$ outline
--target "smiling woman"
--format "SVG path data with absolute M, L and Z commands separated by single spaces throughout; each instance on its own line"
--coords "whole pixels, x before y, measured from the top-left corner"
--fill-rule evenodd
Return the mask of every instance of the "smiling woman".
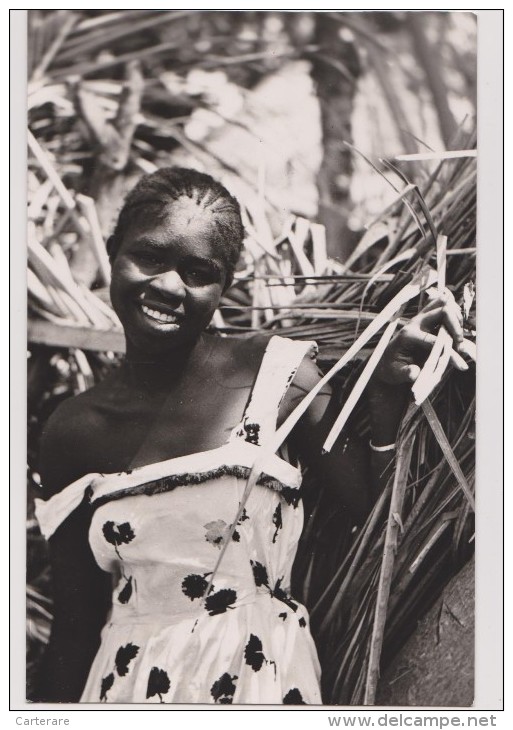
M 432 328 L 444 324 L 457 345 L 462 339 L 460 315 L 450 295 L 435 299 L 388 345 L 377 378 L 368 386 L 373 446 L 364 445 L 349 435 L 322 458 L 322 446 L 338 411 L 329 387 L 321 390 L 288 440 L 290 460 L 275 454 L 262 457 L 278 426 L 321 378 L 313 361 L 316 343 L 261 336 L 246 339 L 219 337 L 205 331 L 234 272 L 244 233 L 236 200 L 208 175 L 173 167 L 144 177 L 127 198 L 108 246 L 112 269 L 111 299 L 125 331 L 127 357 L 121 368 L 87 392 L 63 403 L 49 419 L 42 440 L 40 469 L 46 501 L 38 500 L 36 509 L 41 528 L 51 547 L 56 617 L 38 691 L 40 701 L 302 704 L 321 704 L 319 664 L 305 608 L 290 596 L 291 569 L 302 527 L 300 463 L 315 469 L 332 494 L 361 522 L 385 477 L 406 397 L 404 385 L 411 380 L 423 358 L 419 348 Z M 257 459 L 263 469 L 246 501 L 246 480 Z
M 127 198 L 115 231 L 107 244 L 113 269 L 111 293 L 112 302 L 125 330 L 130 359 L 137 356 L 135 351 L 153 352 L 157 349 L 174 349 L 185 341 L 192 342 L 209 324 L 223 291 L 230 283 L 241 248 L 243 234 L 238 203 L 221 186 L 208 176 L 189 170 L 170 168 L 143 179 Z

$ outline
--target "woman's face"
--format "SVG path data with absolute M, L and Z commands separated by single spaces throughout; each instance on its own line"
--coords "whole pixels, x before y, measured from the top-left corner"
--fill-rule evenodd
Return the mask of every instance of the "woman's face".
M 164 215 L 141 220 L 126 233 L 112 264 L 111 298 L 113 306 L 124 328 L 127 342 L 127 355 L 144 359 L 149 355 L 165 354 L 195 340 L 210 322 L 222 294 L 227 277 L 226 266 L 214 237 L 215 220 L 211 212 L 203 209 L 189 198 L 183 197 L 167 206 Z

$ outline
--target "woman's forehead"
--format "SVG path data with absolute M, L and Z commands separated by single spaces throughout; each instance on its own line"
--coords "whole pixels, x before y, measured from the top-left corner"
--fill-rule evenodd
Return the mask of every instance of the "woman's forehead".
M 205 207 L 201 202 L 184 195 L 175 200 L 168 203 L 163 210 L 164 215 L 175 222 L 185 226 L 190 225 L 212 225 L 215 217 L 214 213 L 209 207 Z
M 204 208 L 197 202 L 186 197 L 167 203 L 159 210 L 140 217 L 128 231 L 124 241 L 128 246 L 146 244 L 152 247 L 178 249 L 182 252 L 218 259 L 224 262 L 226 255 L 225 246 L 216 224 L 216 216 L 209 210 Z
M 157 213 L 141 217 L 137 222 L 135 227 L 139 231 L 143 230 L 147 232 L 154 231 L 168 232 L 176 236 L 189 235 L 200 235 L 204 237 L 212 236 L 215 232 L 215 216 L 212 211 L 187 196 L 183 196 L 162 206 L 161 210 Z

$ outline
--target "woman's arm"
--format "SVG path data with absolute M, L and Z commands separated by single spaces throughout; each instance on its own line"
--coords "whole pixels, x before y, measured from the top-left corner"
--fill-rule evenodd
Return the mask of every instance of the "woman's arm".
M 99 646 L 101 630 L 105 622 L 111 599 L 110 576 L 98 567 L 89 545 L 88 534 L 91 515 L 89 506 L 84 502 L 68 516 L 49 539 L 54 611 L 50 641 L 39 671 L 35 700 L 43 702 L 79 702 L 94 656 Z M 83 450 L 76 447 L 81 441 L 77 425 L 78 419 L 75 404 L 73 399 L 62 404 L 48 421 L 43 434 L 40 456 L 40 470 L 45 498 L 49 498 L 83 475 L 84 466 L 80 461 Z
M 340 410 L 337 400 L 333 395 L 331 385 L 326 385 L 312 403 L 291 434 L 290 443 L 294 451 L 298 454 L 302 464 L 311 470 L 333 498 L 348 508 L 357 523 L 364 520 L 371 506 L 371 486 L 373 477 L 368 446 L 359 438 L 345 429 L 329 453 L 322 453 L 323 445 Z M 308 357 L 301 363 L 280 410 L 280 416 L 282 421 L 304 397 L 319 381 L 322 375 L 316 366 Z
M 88 543 L 89 508 L 83 504 L 70 515 L 49 540 L 53 590 L 54 612 L 50 641 L 40 669 L 37 690 L 37 702 L 78 702 L 84 688 L 92 662 L 100 645 L 100 633 L 106 619 L 110 603 L 111 588 L 109 575 L 98 568 Z
M 337 399 L 332 397 L 331 387 L 327 386 L 320 393 L 292 433 L 292 441 L 305 464 L 313 468 L 329 491 L 347 506 L 357 522 L 363 521 L 375 500 L 384 487 L 393 467 L 394 450 L 375 451 L 345 429 L 328 454 L 322 454 L 322 446 L 340 410 Z M 427 307 L 404 327 L 390 343 L 364 394 L 369 412 L 372 444 L 377 447 L 394 444 L 402 417 L 410 397 L 409 392 L 435 339 L 432 332 L 444 324 L 453 339 L 454 348 L 462 352 L 463 333 L 460 310 L 448 292 L 441 297 L 433 297 Z M 305 359 L 298 370 L 283 405 L 282 416 L 286 417 L 322 376 L 313 363 Z M 460 369 L 467 369 L 466 364 L 455 355 L 452 363 Z

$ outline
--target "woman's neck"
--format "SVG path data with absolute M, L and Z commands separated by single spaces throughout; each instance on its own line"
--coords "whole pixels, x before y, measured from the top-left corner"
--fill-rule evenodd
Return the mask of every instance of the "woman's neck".
M 128 342 L 125 364 L 125 373 L 131 386 L 154 389 L 158 389 L 160 385 L 168 386 L 173 382 L 177 381 L 187 372 L 202 364 L 207 358 L 213 346 L 213 338 L 203 333 L 197 340 L 183 345 L 178 348 L 157 354 L 149 353 L 142 353 L 131 348 Z

